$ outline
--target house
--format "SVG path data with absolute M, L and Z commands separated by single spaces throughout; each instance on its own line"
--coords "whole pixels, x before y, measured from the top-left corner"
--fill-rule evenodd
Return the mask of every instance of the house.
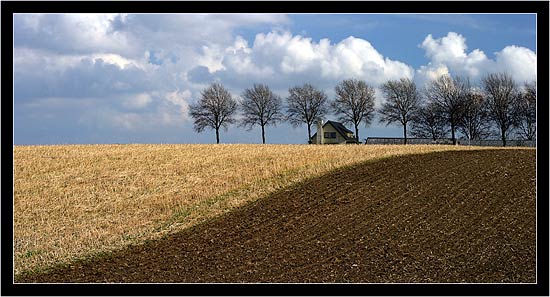
M 345 127 L 342 123 L 331 121 L 330 120 L 325 123 L 321 121 L 317 123 L 317 131 L 310 140 L 312 144 L 335 144 L 356 143 L 356 139 L 353 132 Z

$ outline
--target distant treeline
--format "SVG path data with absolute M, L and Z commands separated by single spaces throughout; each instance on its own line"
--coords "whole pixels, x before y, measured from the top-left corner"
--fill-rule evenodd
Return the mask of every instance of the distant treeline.
M 323 91 L 309 84 L 290 88 L 284 104 L 281 97 L 273 93 L 266 84 L 255 84 L 242 92 L 242 101 L 238 102 L 221 83 L 213 83 L 201 92 L 201 97 L 197 103 L 190 106 L 189 114 L 194 120 L 194 129 L 200 133 L 206 128 L 215 130 L 217 143 L 219 143 L 219 130 L 235 123 L 250 130 L 255 126 L 260 126 L 262 133 L 262 143 L 265 143 L 265 126 L 287 121 L 294 126 L 307 125 L 309 142 L 312 134 L 311 127 L 330 112 L 335 114 L 340 122 L 351 125 L 355 128 L 355 137 L 359 143 L 359 126 L 362 122 L 366 127 L 371 124 L 375 114 L 379 114 L 379 122 L 387 125 L 396 124 L 403 126 L 403 142 L 407 144 L 408 133 L 417 138 L 429 138 L 435 140 L 449 137 L 455 145 L 459 134 L 471 143 L 497 136 L 504 147 L 512 134 L 519 139 L 534 143 L 536 139 L 536 81 L 528 82 L 518 85 L 508 73 L 491 73 L 482 78 L 480 85 L 473 85 L 467 77 L 444 75 L 427 83 L 421 91 L 411 79 L 389 80 L 381 85 L 384 101 L 380 109 L 374 109 L 375 93 L 374 87 L 362 80 L 354 79 L 343 80 L 335 86 L 335 98 L 331 101 Z M 237 111 L 241 113 L 240 121 L 236 119 Z

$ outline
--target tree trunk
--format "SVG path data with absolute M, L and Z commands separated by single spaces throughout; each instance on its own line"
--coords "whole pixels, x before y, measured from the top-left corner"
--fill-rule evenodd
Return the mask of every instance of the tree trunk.
M 266 125 L 263 125 L 261 126 L 262 130 L 262 143 L 265 144 L 265 131 L 264 126 Z
M 308 128 L 308 143 L 313 143 L 312 139 L 311 138 L 311 125 L 309 124 L 307 124 Z
M 216 128 L 216 139 L 218 145 L 220 141 L 219 140 L 219 128 Z
M 404 141 L 405 146 L 407 143 L 407 135 L 406 130 L 407 132 L 406 124 L 407 123 L 403 124 Z
M 503 147 L 507 146 L 506 145 L 506 137 L 505 130 L 503 129 L 501 129 L 501 138 L 503 143 Z
M 355 125 L 355 130 L 356 134 L 355 135 L 356 139 L 356 143 L 358 144 L 360 143 L 359 138 L 358 127 L 359 126 Z
M 455 132 L 455 125 L 453 124 L 451 124 L 451 129 L 452 139 L 453 145 L 456 145 Z

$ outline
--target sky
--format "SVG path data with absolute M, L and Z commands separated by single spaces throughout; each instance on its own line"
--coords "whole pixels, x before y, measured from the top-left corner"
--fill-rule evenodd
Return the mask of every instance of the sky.
M 15 14 L 14 19 L 14 51 L 13 58 L 14 80 L 14 144 L 169 143 L 215 143 L 215 132 L 209 129 L 197 134 L 193 129 L 193 119 L 188 115 L 189 105 L 199 101 L 201 91 L 214 82 L 222 83 L 238 101 L 242 92 L 256 83 L 266 84 L 285 101 L 289 88 L 309 83 L 324 91 L 330 100 L 334 100 L 334 88 L 339 81 L 352 78 L 364 80 L 376 90 L 375 108 L 379 108 L 384 100 L 379 89 L 383 82 L 405 77 L 413 80 L 420 90 L 428 81 L 445 74 L 467 76 L 476 84 L 486 74 L 492 72 L 509 72 L 518 84 L 536 79 L 536 15 L 532 14 Z M 292 127 L 288 122 L 266 127 L 266 143 L 307 144 L 307 126 Z M 237 125 L 230 125 L 228 130 L 220 130 L 220 143 L 262 143 L 260 127 L 249 130 Z M 381 124 L 376 116 L 370 126 L 359 126 L 360 140 L 371 136 L 402 137 L 401 126 Z M 330 113 L 324 120 L 335 120 L 336 116 Z

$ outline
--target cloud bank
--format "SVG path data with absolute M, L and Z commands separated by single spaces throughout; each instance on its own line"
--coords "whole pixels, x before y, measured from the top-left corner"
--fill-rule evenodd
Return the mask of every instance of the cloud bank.
M 350 35 L 340 40 L 315 39 L 290 32 L 290 16 L 276 14 L 260 15 L 246 15 L 226 14 L 222 15 L 194 14 L 155 15 L 99 14 L 18 14 L 14 19 L 14 94 L 16 129 L 30 129 L 29 115 L 35 115 L 36 125 L 49 125 L 65 118 L 67 125 L 126 131 L 161 131 L 167 127 L 192 127 L 187 115 L 189 104 L 197 100 L 202 89 L 213 81 L 220 81 L 236 96 L 256 82 L 267 84 L 284 98 L 289 87 L 306 83 L 311 83 L 323 89 L 331 96 L 336 82 L 350 78 L 363 79 L 375 87 L 390 79 L 411 78 L 420 84 L 444 74 L 469 76 L 475 82 L 489 72 L 510 72 L 519 83 L 536 79 L 536 54 L 530 49 L 514 45 L 510 45 L 495 53 L 492 60 L 480 49 L 468 50 L 466 36 L 453 32 L 441 37 L 426 36 L 419 46 L 424 52 L 427 62 L 416 69 L 402 61 L 386 56 L 366 39 Z M 258 31 L 247 38 L 236 32 L 243 29 Z M 63 117 L 69 110 L 72 116 Z

